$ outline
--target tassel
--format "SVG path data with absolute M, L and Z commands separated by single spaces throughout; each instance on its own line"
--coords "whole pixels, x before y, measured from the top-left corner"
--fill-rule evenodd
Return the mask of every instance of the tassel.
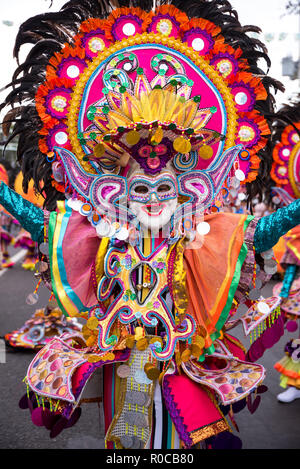
M 39 397 L 35 392 L 35 396 L 37 403 L 38 407 L 40 407 Z
M 235 420 L 234 416 L 233 407 L 232 409 L 232 405 L 231 403 L 229 412 L 228 414 L 232 423 L 233 427 L 239 432 L 239 428 Z

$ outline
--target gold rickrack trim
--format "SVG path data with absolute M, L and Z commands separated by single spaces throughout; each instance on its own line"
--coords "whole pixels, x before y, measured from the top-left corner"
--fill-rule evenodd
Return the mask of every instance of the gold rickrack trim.
M 288 174 L 290 183 L 297 198 L 300 198 L 300 191 L 298 187 L 297 186 L 294 175 L 294 165 L 295 159 L 300 151 L 300 141 L 298 141 L 292 150 L 291 154 L 289 158 L 288 167 Z
M 77 137 L 78 117 L 78 113 L 79 107 L 82 101 L 82 97 L 86 83 L 92 74 L 102 62 L 115 52 L 127 47 L 140 44 L 151 44 L 156 43 L 167 46 L 182 53 L 192 60 L 194 64 L 200 68 L 213 83 L 220 93 L 224 101 L 227 113 L 227 128 L 225 144 L 225 150 L 234 146 L 237 126 L 237 120 L 238 116 L 231 91 L 224 80 L 214 68 L 208 64 L 204 58 L 200 56 L 190 47 L 175 39 L 159 34 L 147 33 L 143 33 L 130 38 L 118 41 L 110 47 L 94 58 L 81 75 L 73 91 L 67 118 L 67 123 L 70 141 L 74 152 L 84 170 L 88 172 L 95 173 L 95 171 L 88 161 L 82 161 L 85 154 Z
M 197 430 L 191 433 L 190 436 L 194 444 L 196 444 L 208 438 L 224 431 L 228 430 L 228 426 L 224 420 L 220 420 L 216 422 L 215 422 Z

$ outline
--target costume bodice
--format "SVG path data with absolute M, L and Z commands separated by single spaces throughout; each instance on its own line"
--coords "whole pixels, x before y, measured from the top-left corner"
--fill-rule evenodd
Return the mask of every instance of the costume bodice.
M 129 324 L 136 321 L 147 327 L 156 327 L 160 321 L 166 332 L 163 350 L 153 350 L 153 355 L 160 360 L 167 360 L 171 358 L 174 352 L 177 340 L 186 340 L 194 333 L 195 323 L 192 317 L 187 315 L 183 323 L 177 325 L 173 315 L 168 284 L 168 262 L 167 264 L 169 245 L 164 240 L 157 248 L 152 250 L 150 255 L 146 257 L 138 248 L 125 243 L 121 246 L 111 246 L 107 252 L 104 263 L 104 275 L 98 285 L 98 298 L 100 303 L 111 298 L 114 291 L 114 297 L 109 306 L 99 319 L 99 345 L 102 350 L 110 349 L 109 332 L 114 321 L 118 318 L 124 324 Z

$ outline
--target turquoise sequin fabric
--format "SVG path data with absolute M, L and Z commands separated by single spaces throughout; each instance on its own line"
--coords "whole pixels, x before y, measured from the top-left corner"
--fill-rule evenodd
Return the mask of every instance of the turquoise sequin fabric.
M 280 294 L 281 298 L 288 298 L 290 290 L 290 289 L 295 278 L 296 273 L 297 269 L 297 266 L 293 264 L 289 264 L 286 269 L 282 288 Z
M 24 229 L 30 233 L 33 240 L 39 243 L 43 243 L 44 218 L 44 214 L 43 210 L 26 200 L 20 195 L 11 189 L 6 184 L 2 183 L 0 185 L 0 203 L 14 218 L 18 220 Z
M 293 202 L 286 207 L 279 209 L 272 214 L 259 219 L 254 236 L 254 245 L 257 253 L 261 253 L 270 249 L 277 244 L 279 238 L 285 234 L 291 229 L 299 224 L 300 224 L 300 199 Z

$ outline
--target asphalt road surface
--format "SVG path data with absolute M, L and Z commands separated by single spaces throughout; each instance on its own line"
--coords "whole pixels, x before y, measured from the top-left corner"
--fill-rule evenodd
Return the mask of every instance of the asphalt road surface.
M 97 404 L 84 404 L 81 418 L 74 427 L 65 430 L 54 439 L 49 439 L 49 432 L 44 428 L 38 428 L 32 424 L 28 410 L 21 410 L 18 405 L 19 400 L 26 390 L 23 380 L 28 366 L 33 357 L 33 352 L 12 352 L 4 349 L 3 343 L 0 343 L 0 393 L 1 399 L 0 410 L 0 448 L 23 449 L 86 449 L 103 448 L 103 429 L 99 415 L 100 410 Z M 300 449 L 300 399 L 288 404 L 281 404 L 277 402 L 276 395 L 283 390 L 279 386 L 278 374 L 273 368 L 274 363 L 283 356 L 284 346 L 288 339 L 296 336 L 288 333 L 270 350 L 258 361 L 267 369 L 267 376 L 265 382 L 269 389 L 262 397 L 261 403 L 257 411 L 252 416 L 246 408 L 235 417 L 240 430 L 239 437 L 243 440 L 243 449 Z M 30 317 L 34 310 L 45 305 L 50 295 L 49 291 L 44 287 L 39 288 L 39 300 L 35 307 L 30 306 L 25 303 L 26 296 L 35 289 L 36 283 L 32 273 L 23 271 L 20 259 L 13 268 L 0 273 L 0 337 L 18 328 Z M 247 345 L 249 340 L 244 338 L 241 325 L 233 331 Z M 270 295 L 273 283 L 264 289 L 265 296 Z

